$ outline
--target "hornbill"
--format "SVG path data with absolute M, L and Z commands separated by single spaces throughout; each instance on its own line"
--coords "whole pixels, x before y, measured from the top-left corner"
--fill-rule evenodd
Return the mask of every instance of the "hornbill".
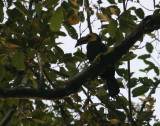
M 96 57 L 98 54 L 106 52 L 109 49 L 104 45 L 106 44 L 103 44 L 101 39 L 98 35 L 94 33 L 92 33 L 88 34 L 88 35 L 77 40 L 77 42 L 75 46 L 76 47 L 83 44 L 87 44 L 87 58 L 88 58 L 90 62 L 94 62 L 93 61 Z M 115 78 L 115 65 L 113 65 L 108 68 L 102 73 L 100 75 L 101 78 L 106 81 L 109 93 L 110 96 L 112 97 L 116 95 L 118 95 L 119 91 L 120 91 L 119 88 L 119 84 Z

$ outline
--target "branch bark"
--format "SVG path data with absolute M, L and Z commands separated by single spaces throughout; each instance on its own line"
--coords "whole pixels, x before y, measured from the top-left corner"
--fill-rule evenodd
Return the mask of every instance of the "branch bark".
M 127 53 L 132 46 L 146 33 L 149 33 L 160 28 L 160 14 L 156 15 L 147 16 L 133 31 L 132 31 L 121 41 L 113 48 L 104 53 L 99 55 L 91 65 L 86 68 L 81 72 L 77 74 L 73 77 L 67 82 L 62 86 L 55 89 L 56 90 L 51 90 L 28 88 L 13 88 L 9 89 L 5 88 L 0 88 L 0 99 L 30 99 L 28 98 L 35 99 L 46 99 L 51 100 L 60 99 L 73 93 L 74 93 L 79 90 L 79 89 L 87 80 L 91 80 L 97 77 L 103 70 L 107 69 L 107 66 L 114 63 L 120 59 L 121 59 L 122 56 Z
M 11 119 L 16 110 L 17 107 L 16 106 L 12 106 L 12 107 L 8 112 L 5 117 L 0 123 L 0 126 L 6 126 L 7 124 Z

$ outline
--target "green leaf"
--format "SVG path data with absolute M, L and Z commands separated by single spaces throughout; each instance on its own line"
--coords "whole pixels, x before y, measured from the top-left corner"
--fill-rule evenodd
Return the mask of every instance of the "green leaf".
M 150 61 L 146 60 L 143 60 L 145 64 L 147 64 L 151 66 L 151 67 L 155 67 L 154 63 Z
M 78 14 L 78 20 L 82 22 L 84 22 L 85 19 L 84 14 L 81 10 Z
M 3 22 L 4 16 L 3 8 L 4 6 L 3 1 L 0 1 L 0 22 Z
M 111 20 L 108 26 L 108 31 L 112 39 L 113 38 L 116 36 L 117 26 L 117 21 L 113 20 Z
M 64 67 L 60 67 L 60 71 L 61 73 L 66 75 L 69 76 L 67 71 L 66 71 Z
M 150 119 L 153 115 L 153 111 L 144 111 L 140 114 L 139 119 L 139 120 L 143 122 L 145 120 L 152 120 Z
M 43 5 L 47 8 L 49 8 L 53 6 L 53 5 L 57 5 L 59 0 L 47 0 L 43 2 Z
M 153 45 L 152 44 L 147 42 L 146 45 L 146 50 L 150 53 L 152 53 L 153 49 Z
M 78 73 L 78 69 L 74 66 L 76 65 L 70 62 L 67 62 L 66 65 L 67 69 L 68 69 L 71 75 L 73 75 L 77 73 Z
M 150 54 L 146 54 L 139 56 L 138 59 L 142 59 L 143 60 L 149 58 L 150 58 Z
M 0 65 L 0 81 L 4 78 L 6 71 L 3 65 Z
M 133 97 L 135 97 L 145 94 L 149 89 L 149 87 L 147 86 L 140 86 L 134 89 L 133 88 L 133 92 L 132 90 Z
M 160 71 L 158 67 L 155 67 L 153 68 L 155 72 L 157 75 L 158 76 Z
M 24 15 L 28 15 L 28 10 L 23 6 L 21 2 L 14 2 L 14 4 L 19 11 Z
M 10 106 L 14 106 L 12 105 L 18 106 L 19 102 L 19 99 L 15 99 L 13 100 L 7 100 L 7 104 Z
M 122 59 L 124 61 L 126 61 L 134 59 L 137 55 L 132 52 L 128 52 Z
M 120 30 L 123 32 L 127 33 L 131 30 L 128 24 L 128 21 L 126 19 L 122 18 L 120 20 Z
M 51 19 L 50 24 L 51 22 L 50 26 L 51 30 L 55 32 L 58 32 L 60 30 L 62 22 L 64 18 L 63 12 L 63 8 L 61 7 L 59 7 L 54 13 Z
M 109 0 L 107 1 L 111 4 L 115 4 L 115 0 Z
M 87 110 L 83 113 L 83 114 L 82 118 L 88 121 L 89 122 L 90 122 L 92 117 L 91 113 Z
M 118 28 L 116 31 L 116 37 L 115 37 L 117 41 L 118 42 L 124 38 L 122 31 Z
M 78 39 L 78 35 L 74 27 L 71 26 L 68 22 L 64 21 L 63 24 L 69 35 L 74 39 Z
M 136 15 L 141 19 L 145 18 L 144 17 L 144 11 L 140 8 L 139 8 L 135 10 Z
M 73 99 L 77 102 L 81 102 L 82 101 L 80 96 L 78 94 L 74 93 L 72 96 Z
M 143 85 L 148 86 L 152 83 L 154 82 L 150 79 L 146 77 L 140 77 L 139 80 Z
M 98 96 L 105 96 L 106 94 L 106 90 L 103 88 L 99 88 L 97 94 L 98 92 Z
M 17 51 L 13 57 L 13 62 L 14 66 L 18 69 L 16 70 L 24 70 L 25 69 L 24 60 L 25 59 L 24 55 L 21 51 Z
M 41 3 L 39 3 L 35 5 L 35 10 L 39 18 L 41 15 Z
M 77 3 L 81 5 L 79 6 L 83 6 L 83 2 L 85 1 L 81 0 L 77 0 Z
M 138 79 L 136 78 L 132 78 L 130 84 L 131 82 L 131 88 L 135 87 L 137 85 Z M 128 84 L 127 85 L 128 87 Z
M 58 46 L 55 46 L 54 53 L 55 51 L 55 55 L 57 58 L 61 58 L 64 54 L 64 51 Z

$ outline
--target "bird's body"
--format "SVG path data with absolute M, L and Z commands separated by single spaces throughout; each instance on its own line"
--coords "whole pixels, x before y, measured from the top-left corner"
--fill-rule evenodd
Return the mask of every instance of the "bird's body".
M 92 61 L 93 63 L 93 61 L 96 57 L 98 54 L 106 52 L 109 49 L 104 45 L 106 44 L 103 44 L 100 38 L 97 34 L 93 33 L 92 33 L 88 35 L 87 36 L 80 39 L 78 41 L 76 45 L 76 46 L 87 43 L 87 57 L 91 63 Z M 104 71 L 104 72 L 100 74 L 100 77 L 106 81 L 107 82 L 107 86 L 109 91 L 109 95 L 113 97 L 114 96 L 118 94 L 119 92 L 119 85 L 116 79 L 115 78 L 115 65 L 114 65 L 112 66 L 111 66 Z
M 88 58 L 90 62 L 94 62 L 93 61 L 98 54 L 106 52 L 108 50 L 106 46 L 104 46 L 106 45 L 101 42 L 90 42 L 92 43 L 88 43 L 87 46 L 87 58 Z

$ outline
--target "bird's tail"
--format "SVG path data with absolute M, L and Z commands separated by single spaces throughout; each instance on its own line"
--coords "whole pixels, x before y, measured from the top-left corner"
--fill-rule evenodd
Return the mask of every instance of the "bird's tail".
M 116 95 L 118 95 L 118 94 L 120 91 L 119 87 L 120 88 L 119 84 L 115 78 L 116 77 L 109 77 L 105 78 L 107 85 L 110 97 L 111 96 L 112 97 Z
M 118 95 L 118 94 L 120 91 L 119 87 L 120 88 L 119 84 L 115 78 L 115 68 L 113 67 L 111 67 L 106 70 L 101 74 L 100 73 L 100 77 L 106 81 L 109 93 L 110 96 L 112 97 L 116 95 Z

